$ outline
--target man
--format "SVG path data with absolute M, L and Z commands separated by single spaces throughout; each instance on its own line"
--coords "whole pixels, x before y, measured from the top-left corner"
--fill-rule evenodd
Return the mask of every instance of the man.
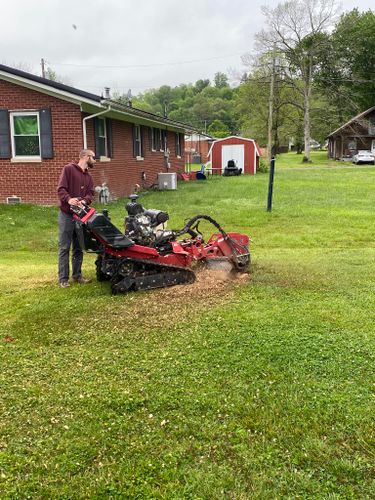
M 82 284 L 91 282 L 91 280 L 83 277 L 81 269 L 83 258 L 83 253 L 79 243 L 72 212 L 70 208 L 72 206 L 80 207 L 91 204 L 94 195 L 93 180 L 88 170 L 95 166 L 95 152 L 85 149 L 80 152 L 78 162 L 71 162 L 64 167 L 60 176 L 57 190 L 60 202 L 60 210 L 58 218 L 59 235 L 58 248 L 58 272 L 59 286 L 62 288 L 69 288 L 69 255 L 71 245 L 72 247 L 72 281 Z

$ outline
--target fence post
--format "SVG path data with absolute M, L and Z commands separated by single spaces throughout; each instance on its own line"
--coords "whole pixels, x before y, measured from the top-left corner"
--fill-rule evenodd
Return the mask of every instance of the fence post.
M 274 177 L 275 163 L 275 159 L 276 158 L 272 157 L 270 162 L 270 166 L 269 183 L 268 194 L 267 211 L 270 212 L 272 211 L 272 206 L 273 186 Z

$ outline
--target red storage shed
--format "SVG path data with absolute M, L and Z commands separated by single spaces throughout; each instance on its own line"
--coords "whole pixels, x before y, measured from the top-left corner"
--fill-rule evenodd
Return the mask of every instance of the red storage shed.
M 230 160 L 234 161 L 237 167 L 242 169 L 242 173 L 247 174 L 254 175 L 259 164 L 260 150 L 255 140 L 236 136 L 232 136 L 214 141 L 208 154 L 212 169 L 217 172 L 224 171 L 225 168 Z

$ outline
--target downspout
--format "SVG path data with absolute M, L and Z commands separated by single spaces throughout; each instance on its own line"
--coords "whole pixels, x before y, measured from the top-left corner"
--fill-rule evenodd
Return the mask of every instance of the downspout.
M 165 162 L 164 160 L 166 172 L 169 172 L 169 161 L 168 142 L 168 127 L 166 124 L 165 129 L 165 131 L 164 146 L 163 145 L 164 151 L 164 156 Z
M 87 138 L 86 121 L 88 120 L 107 113 L 111 110 L 111 105 L 109 105 L 106 109 L 102 111 L 92 115 L 86 116 L 88 117 L 83 118 L 82 122 L 83 128 L 83 133 L 84 149 L 87 149 Z

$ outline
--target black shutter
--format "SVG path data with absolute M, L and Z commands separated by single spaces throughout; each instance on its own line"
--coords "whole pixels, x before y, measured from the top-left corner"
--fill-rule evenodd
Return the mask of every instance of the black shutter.
M 152 127 L 149 127 L 148 130 L 149 147 L 149 150 L 152 151 L 152 135 L 153 131 Z
M 136 134 L 135 130 L 136 126 L 134 124 L 132 128 L 133 145 L 133 157 L 135 157 L 137 156 L 136 145 Z
M 95 148 L 95 152 L 96 158 L 100 158 L 100 156 L 102 156 L 100 149 L 99 130 L 99 120 L 97 116 L 96 118 L 95 116 L 93 126 L 94 124 L 94 136 Z
M 0 159 L 10 159 L 11 157 L 10 139 L 9 122 L 9 117 L 8 110 L 4 109 L 0 109 Z
M 106 123 L 107 141 L 107 154 L 109 158 L 113 158 L 113 133 L 112 120 L 110 119 L 106 119 Z
M 179 156 L 179 149 L 178 145 L 179 133 L 177 132 L 175 132 L 175 156 Z
M 180 156 L 183 157 L 184 157 L 185 153 L 185 147 L 184 140 L 185 142 L 185 137 L 183 133 L 181 133 L 180 136 Z
M 40 132 L 41 152 L 41 157 L 44 159 L 51 159 L 54 157 L 53 152 L 52 129 L 51 109 L 47 108 L 45 109 L 40 109 L 39 112 Z

